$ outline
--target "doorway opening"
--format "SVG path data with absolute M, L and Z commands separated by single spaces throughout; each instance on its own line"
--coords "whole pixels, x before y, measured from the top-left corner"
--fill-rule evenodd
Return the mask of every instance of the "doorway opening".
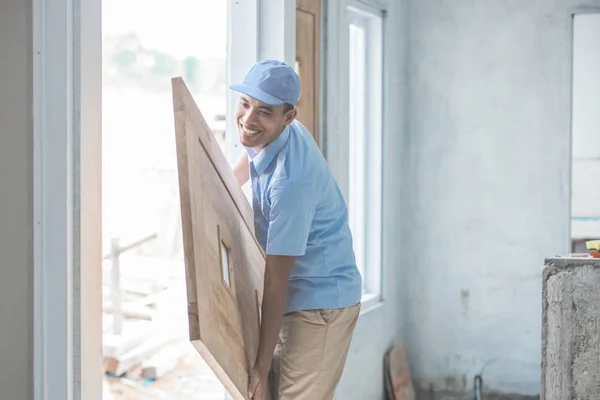
M 225 399 L 228 394 L 189 340 L 186 288 L 171 83 L 171 77 L 182 76 L 223 151 L 227 152 L 226 123 L 227 92 L 226 75 L 228 2 L 209 0 L 173 0 L 169 2 L 136 0 L 102 0 L 103 39 L 103 144 L 103 262 L 102 266 L 104 386 L 104 398 L 113 400 L 179 398 Z

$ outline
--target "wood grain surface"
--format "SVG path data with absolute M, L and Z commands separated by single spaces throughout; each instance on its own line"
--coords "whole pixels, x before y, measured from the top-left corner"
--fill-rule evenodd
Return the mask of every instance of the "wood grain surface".
M 188 311 L 191 342 L 229 392 L 234 399 L 247 399 L 248 372 L 254 362 L 259 339 L 259 308 L 262 297 L 265 256 L 254 235 L 252 210 L 225 157 L 185 84 L 181 78 L 173 78 L 172 83 L 184 248 L 188 297 Z

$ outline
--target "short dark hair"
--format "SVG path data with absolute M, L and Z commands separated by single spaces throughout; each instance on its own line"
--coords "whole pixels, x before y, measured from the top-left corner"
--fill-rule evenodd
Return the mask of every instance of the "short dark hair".
M 288 103 L 284 103 L 283 113 L 285 114 L 295 108 L 294 107 L 294 106 Z

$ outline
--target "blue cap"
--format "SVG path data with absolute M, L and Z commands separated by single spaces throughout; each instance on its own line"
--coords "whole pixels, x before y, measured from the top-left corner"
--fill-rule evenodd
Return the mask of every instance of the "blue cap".
M 277 105 L 287 103 L 295 106 L 298 100 L 300 93 L 300 80 L 298 75 L 293 68 L 283 62 L 275 60 L 267 60 L 256 63 L 249 71 L 242 84 L 234 84 L 229 87 L 233 90 L 245 94 L 263 103 L 270 105 Z

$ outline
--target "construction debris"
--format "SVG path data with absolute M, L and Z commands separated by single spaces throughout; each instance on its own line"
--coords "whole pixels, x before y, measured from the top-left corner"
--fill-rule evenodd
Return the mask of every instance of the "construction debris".
M 183 262 L 177 263 L 169 260 L 123 255 L 119 259 L 120 269 L 116 289 L 111 260 L 107 260 L 103 267 L 104 281 L 103 294 L 103 348 L 105 373 L 116 377 L 127 376 L 133 371 L 141 369 L 145 378 L 158 379 L 176 368 L 185 353 L 184 346 L 189 343 L 187 324 L 187 316 L 185 280 Z M 122 319 L 119 329 L 115 328 L 115 308 L 110 300 L 116 297 L 114 292 L 118 290 L 118 297 L 121 301 L 118 312 Z
M 225 393 L 223 386 L 189 341 L 185 272 L 183 259 L 161 258 L 138 256 L 133 252 L 119 256 L 118 288 L 110 287 L 115 283 L 110 257 L 103 263 L 103 308 L 104 396 L 104 400 L 151 400 L 166 399 L 170 400 L 200 398 L 207 400 L 223 400 Z M 114 324 L 115 314 L 111 301 L 116 288 L 119 292 L 116 298 L 121 299 L 122 320 L 120 333 L 116 333 Z
M 387 399 L 392 400 L 415 400 L 416 396 L 412 383 L 409 364 L 405 345 L 403 343 L 388 350 L 384 358 L 385 376 L 384 380 L 386 389 Z

